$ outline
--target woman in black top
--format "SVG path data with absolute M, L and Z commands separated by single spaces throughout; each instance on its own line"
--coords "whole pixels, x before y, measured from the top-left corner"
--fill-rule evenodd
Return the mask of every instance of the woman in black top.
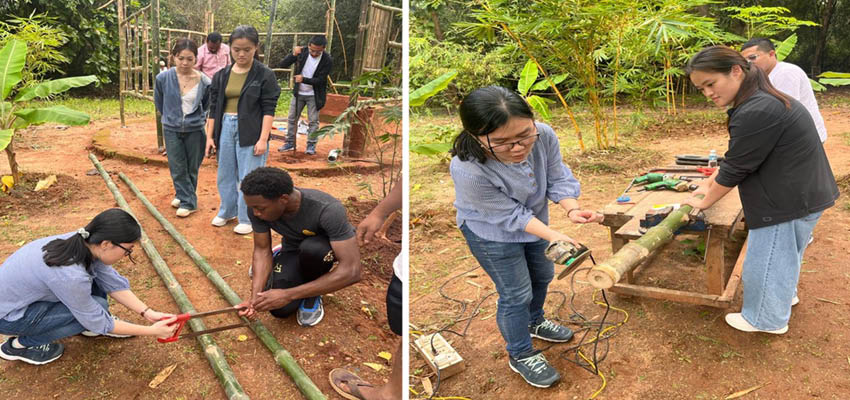
M 217 216 L 212 221 L 213 226 L 224 226 L 228 221 L 238 217 L 238 222 L 233 231 L 239 234 L 247 234 L 252 232 L 245 202 L 239 188 L 240 181 L 254 169 L 264 166 L 268 155 L 269 136 L 280 91 L 274 72 L 258 60 L 259 35 L 254 27 L 243 25 L 237 27 L 230 36 L 230 48 L 234 63 L 220 70 L 214 75 L 210 89 L 210 110 L 207 122 L 206 155 L 214 149 L 218 150 L 218 167 L 217 184 L 221 202 Z
M 802 257 L 810 235 L 822 212 L 833 205 L 838 196 L 838 189 L 812 117 L 800 103 L 775 89 L 760 68 L 748 62 L 735 50 L 722 46 L 714 46 L 702 50 L 690 60 L 686 70 L 693 84 L 720 107 L 728 107 L 729 148 L 719 169 L 684 203 L 700 209 L 709 208 L 737 185 L 749 231 L 748 244 L 742 275 L 744 289 L 742 313 L 727 314 L 726 320 L 729 325 L 742 331 L 781 334 L 787 332 L 792 306 L 798 302 L 796 291 Z

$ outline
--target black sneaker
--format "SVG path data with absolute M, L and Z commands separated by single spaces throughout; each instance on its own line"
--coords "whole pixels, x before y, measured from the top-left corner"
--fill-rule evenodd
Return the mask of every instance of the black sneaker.
M 321 297 L 320 295 L 315 297 L 307 298 L 303 299 L 297 312 L 297 321 L 300 326 L 314 326 L 322 320 L 324 314 Z
M 546 319 L 545 319 L 540 323 L 533 326 L 529 326 L 529 332 L 533 338 L 537 338 L 551 342 L 559 343 L 568 342 L 573 336 L 573 331 L 566 327 Z
M 12 342 L 16 337 L 10 337 L 0 347 L 0 357 L 7 360 L 18 360 L 35 365 L 41 365 L 49 363 L 61 357 L 64 351 L 64 345 L 57 343 L 52 343 L 19 349 L 12 346 Z
M 550 365 L 541 351 L 537 350 L 529 356 L 519 359 L 515 359 L 509 356 L 509 365 L 511 369 L 521 375 L 526 382 L 534 387 L 543 388 L 548 388 L 560 380 L 560 374 Z

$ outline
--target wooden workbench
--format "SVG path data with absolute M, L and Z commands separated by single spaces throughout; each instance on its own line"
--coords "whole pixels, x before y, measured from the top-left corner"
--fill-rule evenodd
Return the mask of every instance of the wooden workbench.
M 738 285 L 746 247 L 746 241 L 736 262 L 727 262 L 725 255 L 734 232 L 743 227 L 743 214 L 737 187 L 704 212 L 709 229 L 698 233 L 705 238 L 706 246 L 705 262 L 706 270 L 706 293 L 669 289 L 635 284 L 635 274 L 650 264 L 659 250 L 638 266 L 624 275 L 623 280 L 611 288 L 611 292 L 628 295 L 648 297 L 686 303 L 705 305 L 722 308 L 728 308 L 733 300 Z M 634 204 L 619 204 L 615 202 L 607 205 L 603 211 L 605 218 L 603 224 L 609 228 L 612 245 L 612 252 L 616 252 L 629 241 L 641 237 L 639 230 L 639 222 L 654 205 L 679 203 L 691 196 L 690 192 L 676 192 L 667 190 L 648 192 L 636 192 L 634 187 L 627 195 Z

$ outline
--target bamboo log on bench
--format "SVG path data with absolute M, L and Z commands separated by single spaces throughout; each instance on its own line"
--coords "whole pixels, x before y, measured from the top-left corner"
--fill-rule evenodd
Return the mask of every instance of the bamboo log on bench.
M 662 222 L 646 231 L 641 237 L 626 244 L 608 259 L 593 267 L 588 273 L 588 279 L 593 286 L 600 289 L 608 289 L 615 285 L 626 273 L 634 268 L 665 244 L 671 241 L 676 231 L 689 222 L 689 214 L 692 210 L 692 206 L 684 205 L 669 214 Z M 704 197 L 699 194 L 699 198 Z
M 224 389 L 227 398 L 231 400 L 249 400 L 226 360 L 224 353 L 217 345 L 210 335 L 206 334 L 197 337 L 212 368 Z M 150 239 L 142 228 L 140 243 L 155 269 L 164 282 L 166 287 L 183 313 L 194 313 L 195 310 L 189 299 Z M 101 175 L 120 208 L 132 215 L 137 220 L 128 204 L 111 178 L 94 155 L 90 153 L 89 158 Z M 196 332 L 206 329 L 201 319 L 190 319 L 187 324 Z
M 230 304 L 235 305 L 242 303 L 242 299 L 237 295 L 216 270 L 212 268 L 209 264 L 177 229 L 166 219 L 125 174 L 119 172 L 119 176 L 144 205 L 151 214 L 180 245 L 187 254 L 206 275 Z M 275 360 L 292 379 L 305 398 L 310 400 L 327 399 L 288 351 L 276 340 L 274 336 L 258 319 L 250 323 L 250 327 L 271 352 Z

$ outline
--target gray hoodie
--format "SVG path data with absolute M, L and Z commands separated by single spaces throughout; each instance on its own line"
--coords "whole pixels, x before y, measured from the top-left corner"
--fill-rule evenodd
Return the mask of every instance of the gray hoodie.
M 202 130 L 206 122 L 206 116 L 209 106 L 208 87 L 212 81 L 202 73 L 197 94 L 191 114 L 183 115 L 180 91 L 176 68 L 172 67 L 156 76 L 154 91 L 154 102 L 157 110 L 162 114 L 161 121 L 164 128 L 175 132 L 190 132 Z

